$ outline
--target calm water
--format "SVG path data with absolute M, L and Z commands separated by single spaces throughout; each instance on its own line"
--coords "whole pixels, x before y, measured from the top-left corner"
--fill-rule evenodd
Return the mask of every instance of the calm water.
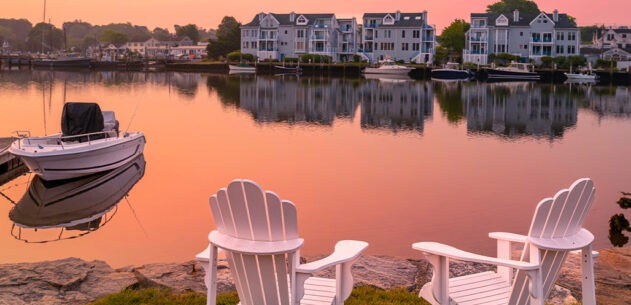
M 559 84 L 507 83 L 446 83 L 419 81 L 311 78 L 286 76 L 253 77 L 176 73 L 0 71 L 0 138 L 18 130 L 30 130 L 34 136 L 59 132 L 63 101 L 97 101 L 102 109 L 114 110 L 123 130 L 144 131 L 147 141 L 143 159 L 124 181 L 106 182 L 112 192 L 130 189 L 129 194 L 116 205 L 108 208 L 98 224 L 65 229 L 63 237 L 77 235 L 87 228 L 93 230 L 82 237 L 43 243 L 24 243 L 60 238 L 59 229 L 25 230 L 17 238 L 8 215 L 14 203 L 19 201 L 36 181 L 30 173 L 0 186 L 0 262 L 40 261 L 71 256 L 104 260 L 116 267 L 131 264 L 188 260 L 205 247 L 207 234 L 214 226 L 207 198 L 234 178 L 249 178 L 298 205 L 299 229 L 306 241 L 303 255 L 328 253 L 338 239 L 358 239 L 370 242 L 369 253 L 420 258 L 410 247 L 416 241 L 440 241 L 485 254 L 494 254 L 495 243 L 486 236 L 491 231 L 526 233 L 536 204 L 581 177 L 594 178 L 598 195 L 585 225 L 597 236 L 596 248 L 610 247 L 607 237 L 609 216 L 623 211 L 615 204 L 623 191 L 631 191 L 631 88 Z

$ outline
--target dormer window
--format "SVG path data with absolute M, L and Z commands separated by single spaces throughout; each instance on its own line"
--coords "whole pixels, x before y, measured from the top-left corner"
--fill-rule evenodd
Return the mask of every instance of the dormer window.
M 306 25 L 308 22 L 307 18 L 302 15 L 300 15 L 296 20 L 296 24 L 299 25 Z
M 404 16 L 404 20 L 408 20 L 411 18 L 408 16 Z
M 496 20 L 496 26 L 508 26 L 509 21 L 507 17 L 503 15 L 500 15 Z
M 394 24 L 395 21 L 394 17 L 393 17 L 389 14 L 385 16 L 383 20 L 383 24 L 387 24 L 390 25 Z

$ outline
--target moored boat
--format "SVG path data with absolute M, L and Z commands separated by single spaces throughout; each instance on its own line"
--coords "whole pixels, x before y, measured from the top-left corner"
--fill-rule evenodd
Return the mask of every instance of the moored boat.
M 292 66 L 294 67 L 287 66 L 283 66 L 278 65 L 274 66 L 275 73 L 300 73 L 302 70 L 303 69 L 299 66 Z
M 21 158 L 31 171 L 46 180 L 58 180 L 87 175 L 116 168 L 143 153 L 145 142 L 144 132 L 119 132 L 118 125 L 113 112 L 109 111 L 101 112 L 100 107 L 95 103 L 75 103 L 69 102 L 64 105 L 62 117 L 62 133 L 40 137 L 30 137 L 20 138 L 12 143 L 9 152 Z
M 363 71 L 364 74 L 389 74 L 408 75 L 410 71 L 414 69 L 414 68 L 396 64 L 393 60 L 389 59 L 385 59 L 387 60 L 380 61 L 378 67 L 366 67 Z
M 233 64 L 229 65 L 229 73 L 233 74 L 238 73 L 255 73 L 256 71 L 256 67 L 248 64 L 240 64 L 232 65 Z
M 474 73 L 468 69 L 460 69 L 457 63 L 449 62 L 442 68 L 436 69 L 432 69 L 430 73 L 431 78 L 435 79 L 454 80 L 463 79 L 461 80 L 468 79 L 474 77 Z
M 68 54 L 54 57 L 46 58 L 40 58 L 31 60 L 31 65 L 35 67 L 60 68 L 90 68 L 91 59 L 86 57 L 79 56 L 78 54 Z
M 500 67 L 487 69 L 488 77 L 489 80 L 524 80 L 528 81 L 540 79 L 540 75 L 534 71 L 532 65 L 527 63 L 523 63 L 511 62 L 509 66 L 505 67 Z

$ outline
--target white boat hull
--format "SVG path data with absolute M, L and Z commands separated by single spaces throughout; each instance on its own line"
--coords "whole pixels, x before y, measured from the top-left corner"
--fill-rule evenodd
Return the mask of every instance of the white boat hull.
M 596 75 L 594 74 L 588 74 L 570 73 L 564 73 L 566 76 L 568 80 L 572 80 L 591 81 L 595 81 L 596 79 Z
M 141 132 L 129 133 L 125 136 L 101 139 L 80 143 L 60 143 L 58 135 L 46 137 L 30 138 L 21 139 L 13 143 L 10 149 L 11 153 L 21 158 L 30 170 L 45 180 L 59 180 L 82 176 L 113 169 L 129 161 L 143 153 L 145 142 L 144 134 Z
M 408 75 L 408 73 L 414 68 L 401 67 L 403 68 L 376 68 L 366 67 L 364 71 L 365 74 L 378 74 L 399 75 Z

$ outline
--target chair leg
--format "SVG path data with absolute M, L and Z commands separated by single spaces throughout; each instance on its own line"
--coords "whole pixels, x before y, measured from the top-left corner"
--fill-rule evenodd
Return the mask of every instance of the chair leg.
M 581 251 L 582 275 L 582 305 L 596 305 L 595 291 L 594 270 L 594 258 L 592 254 L 592 250 L 591 245 L 582 248 Z
M 217 259 L 218 251 L 216 247 L 211 245 L 202 253 L 198 254 L 197 259 L 201 264 L 205 271 L 204 281 L 207 288 L 207 305 L 216 305 L 216 288 L 217 266 Z

